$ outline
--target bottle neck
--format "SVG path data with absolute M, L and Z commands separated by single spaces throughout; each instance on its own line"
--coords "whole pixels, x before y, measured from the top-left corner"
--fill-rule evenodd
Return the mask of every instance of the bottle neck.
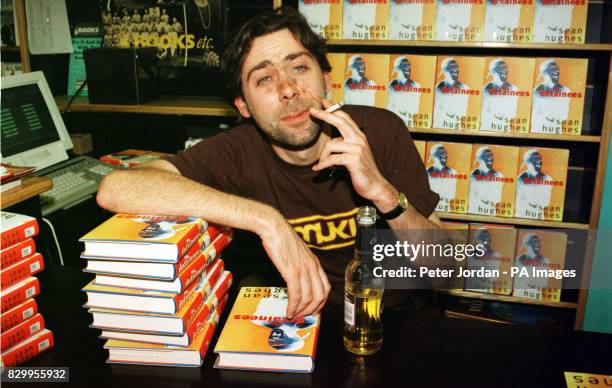
M 355 258 L 359 260 L 367 261 L 371 261 L 373 258 L 373 245 L 376 244 L 377 238 L 375 224 L 373 223 L 365 223 L 359 222 L 357 228 L 356 238 L 355 245 Z

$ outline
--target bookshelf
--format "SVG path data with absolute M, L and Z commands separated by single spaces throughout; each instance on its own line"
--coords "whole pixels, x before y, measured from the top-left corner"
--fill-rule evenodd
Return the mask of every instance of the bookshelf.
M 477 292 L 450 289 L 448 290 L 442 290 L 438 292 L 450 295 L 471 298 L 476 298 L 495 301 L 527 304 L 572 309 L 578 309 L 578 303 L 567 302 L 545 301 L 502 295 L 481 293 Z
M 29 47 L 27 35 L 25 7 L 25 0 L 14 0 L 13 3 L 14 8 L 13 10 L 15 18 L 15 33 L 20 44 L 16 46 L 5 46 L 1 48 L 1 53 L 9 58 L 3 58 L 3 61 L 12 62 L 20 62 L 24 73 L 31 71 L 29 52 Z M 18 61 L 14 59 L 18 57 Z

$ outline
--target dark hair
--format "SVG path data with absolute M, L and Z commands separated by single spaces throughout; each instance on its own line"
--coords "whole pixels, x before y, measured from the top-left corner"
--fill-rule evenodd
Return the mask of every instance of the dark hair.
M 313 32 L 304 16 L 295 9 L 285 6 L 261 13 L 248 21 L 239 28 L 238 32 L 229 39 L 222 61 L 222 69 L 226 82 L 226 97 L 232 105 L 235 98 L 242 95 L 241 71 L 246 57 L 250 51 L 254 39 L 287 28 L 292 34 L 314 57 L 323 72 L 331 72 L 331 67 L 326 57 L 327 47 L 324 39 Z

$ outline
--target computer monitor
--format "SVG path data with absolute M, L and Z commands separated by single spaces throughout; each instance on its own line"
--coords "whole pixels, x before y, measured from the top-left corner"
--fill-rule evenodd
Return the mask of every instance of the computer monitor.
M 2 77 L 1 84 L 1 130 L 0 157 L 3 163 L 24 166 L 35 166 L 38 171 L 69 158 L 66 151 L 73 146 L 57 106 L 42 72 L 32 72 L 12 76 Z

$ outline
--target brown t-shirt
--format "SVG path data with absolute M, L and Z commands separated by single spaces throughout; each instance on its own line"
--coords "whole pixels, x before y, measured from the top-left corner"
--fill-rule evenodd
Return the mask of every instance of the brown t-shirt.
M 353 191 L 348 172 L 336 179 L 320 180 L 310 166 L 300 166 L 289 164 L 278 157 L 264 136 L 250 123 L 245 123 L 201 142 L 190 148 L 168 159 L 186 177 L 221 191 L 266 203 L 280 211 L 318 257 L 329 278 L 335 293 L 342 293 L 344 270 L 352 257 L 356 230 L 355 218 L 358 206 L 370 204 Z M 427 175 L 422 161 L 408 131 L 400 118 L 386 110 L 371 107 L 346 105 L 342 108 L 359 126 L 366 135 L 374 157 L 381 173 L 394 187 L 403 192 L 418 212 L 427 218 L 432 213 L 438 201 L 438 195 L 430 190 Z

